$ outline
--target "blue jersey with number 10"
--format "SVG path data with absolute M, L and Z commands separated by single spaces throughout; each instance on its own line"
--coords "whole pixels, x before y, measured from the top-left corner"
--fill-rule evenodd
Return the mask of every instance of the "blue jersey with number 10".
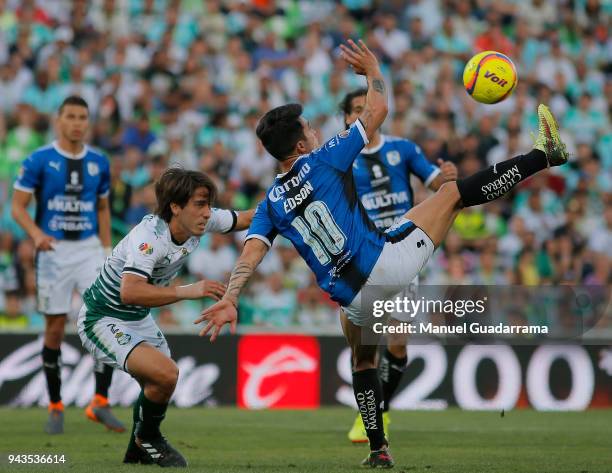
M 290 240 L 316 276 L 318 284 L 336 301 L 345 306 L 350 303 L 366 281 L 380 254 L 386 241 L 386 236 L 375 228 L 358 198 L 352 173 L 352 163 L 367 142 L 367 136 L 359 119 L 351 128 L 338 134 L 318 149 L 297 159 L 290 171 L 277 177 L 267 192 L 267 198 L 259 204 L 246 239 L 257 238 L 269 245 L 278 233 Z

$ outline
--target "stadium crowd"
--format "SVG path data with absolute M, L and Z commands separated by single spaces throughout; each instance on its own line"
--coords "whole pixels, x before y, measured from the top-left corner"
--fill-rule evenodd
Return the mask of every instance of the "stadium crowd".
M 304 116 L 319 129 L 323 140 L 344 127 L 338 104 L 346 93 L 364 84 L 340 60 L 337 47 L 346 37 L 363 38 L 380 59 L 392 93 L 384 132 L 415 140 L 434 163 L 439 158 L 456 163 L 462 175 L 532 149 L 531 131 L 537 128 L 536 103 L 548 103 L 560 122 L 572 162 L 528 181 L 509 197 L 487 207 L 465 209 L 420 279 L 422 284 L 544 285 L 561 283 L 610 285 L 612 270 L 612 37 L 612 3 L 598 0 L 513 0 L 497 1 L 421 0 L 399 1 L 351 0 L 73 0 L 0 0 L 0 329 L 43 326 L 43 318 L 36 313 L 33 246 L 10 216 L 11 189 L 23 158 L 53 139 L 53 116 L 64 97 L 78 93 L 89 103 L 91 119 L 90 144 L 103 150 L 111 160 L 111 203 L 115 243 L 154 208 L 153 182 L 167 166 L 175 164 L 202 170 L 214 178 L 220 190 L 218 206 L 245 209 L 255 206 L 276 174 L 275 161 L 260 146 L 253 132 L 259 116 L 272 107 L 294 101 L 305 104 Z M 240 315 L 242 325 L 339 331 L 336 306 L 319 290 L 307 267 L 287 241 L 276 241 L 243 302 Z M 507 101 L 491 106 L 477 104 L 464 92 L 461 77 L 464 64 L 475 52 L 492 49 L 508 54 L 518 67 L 519 84 Z M 208 278 L 226 281 L 240 249 L 243 235 L 206 235 L 180 281 Z M 191 330 L 203 303 L 188 301 L 154 311 L 161 326 Z M 428 191 L 415 183 L 416 202 L 421 201 Z

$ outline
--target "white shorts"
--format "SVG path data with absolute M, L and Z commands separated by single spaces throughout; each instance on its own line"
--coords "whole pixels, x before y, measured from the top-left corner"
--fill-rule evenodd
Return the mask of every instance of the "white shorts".
M 409 220 L 401 218 L 391 227 L 385 233 L 390 236 L 390 240 L 385 244 L 381 253 L 365 284 L 349 305 L 342 308 L 350 321 L 359 326 L 365 326 L 370 325 L 376 320 L 370 311 L 363 311 L 361 306 L 363 287 L 370 286 L 400 287 L 405 289 L 399 291 L 395 290 L 385 296 L 390 297 L 408 290 L 410 285 L 413 284 L 435 249 L 432 241 L 424 231 L 417 227 Z
M 66 314 L 70 311 L 72 296 L 75 289 L 81 294 L 94 282 L 105 261 L 104 251 L 98 237 L 93 236 L 84 240 L 74 241 L 63 240 L 55 242 L 53 251 L 39 251 L 36 255 L 36 278 L 38 311 L 46 315 L 55 315 Z
M 83 345 L 92 355 L 96 363 L 100 362 L 127 372 L 126 360 L 133 349 L 141 343 L 145 342 L 151 345 L 167 356 L 172 356 L 166 340 L 158 326 L 150 315 L 140 320 L 134 321 L 126 321 L 111 317 L 103 317 L 94 321 L 86 320 L 86 308 L 84 304 L 79 313 L 77 324 L 78 333 Z

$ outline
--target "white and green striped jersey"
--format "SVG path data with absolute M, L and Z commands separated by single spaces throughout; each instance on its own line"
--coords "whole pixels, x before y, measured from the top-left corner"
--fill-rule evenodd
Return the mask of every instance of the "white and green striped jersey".
M 126 235 L 113 250 L 112 254 L 106 260 L 101 271 L 96 280 L 85 292 L 83 297 L 87 310 L 86 320 L 91 321 L 106 316 L 114 317 L 123 320 L 139 320 L 147 316 L 150 310 L 148 307 L 124 304 L 121 300 L 120 291 L 122 275 L 126 273 L 138 275 L 147 278 L 150 283 L 156 286 L 167 286 L 177 275 L 185 263 L 187 258 L 199 245 L 200 237 L 191 237 L 182 244 L 175 243 L 172 238 L 168 223 L 156 215 L 148 215 Z M 211 216 L 206 226 L 206 232 L 226 233 L 233 230 L 238 217 L 234 211 L 217 209 L 212 209 Z

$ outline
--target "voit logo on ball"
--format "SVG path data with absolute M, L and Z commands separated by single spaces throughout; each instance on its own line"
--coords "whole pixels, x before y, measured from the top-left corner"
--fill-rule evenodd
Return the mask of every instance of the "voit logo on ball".
M 238 370 L 237 397 L 239 406 L 252 409 L 271 408 L 311 408 L 318 407 L 320 403 L 320 352 L 318 342 L 315 337 L 294 335 L 248 335 L 240 339 L 238 349 Z

